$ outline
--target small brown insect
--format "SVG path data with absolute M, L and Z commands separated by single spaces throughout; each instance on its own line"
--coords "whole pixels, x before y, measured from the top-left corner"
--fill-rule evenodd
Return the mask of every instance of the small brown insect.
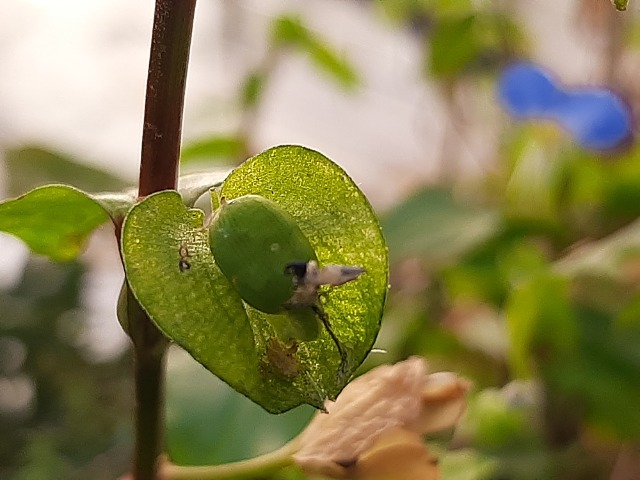
M 276 373 L 288 378 L 294 378 L 300 374 L 300 366 L 296 355 L 298 348 L 298 344 L 294 342 L 290 346 L 275 337 L 271 337 L 267 342 L 266 349 L 266 355 L 269 366 Z
M 188 260 L 191 256 L 188 250 L 186 243 L 182 242 L 179 249 L 180 261 L 179 259 L 178 265 L 181 272 L 184 272 L 192 267 Z

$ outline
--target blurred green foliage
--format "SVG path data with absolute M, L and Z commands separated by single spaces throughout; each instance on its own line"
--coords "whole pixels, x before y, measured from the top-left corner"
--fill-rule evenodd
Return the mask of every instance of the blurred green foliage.
M 495 461 L 491 475 L 486 472 L 487 463 L 478 464 L 478 478 L 604 478 L 615 461 L 620 445 L 640 439 L 637 403 L 640 393 L 640 327 L 638 305 L 640 291 L 637 270 L 640 242 L 637 203 L 616 201 L 621 192 L 631 195 L 640 190 L 640 182 L 633 184 L 631 173 L 640 166 L 637 146 L 615 158 L 599 158 L 568 145 L 547 144 L 537 128 L 528 130 L 528 148 L 539 150 L 534 161 L 524 151 L 512 150 L 504 171 L 487 183 L 490 195 L 470 203 L 449 191 L 448 201 L 443 203 L 443 187 L 425 189 L 388 213 L 383 223 L 391 252 L 405 251 L 407 256 L 396 263 L 400 275 L 410 263 L 414 282 L 398 276 L 383 326 L 406 314 L 407 294 L 414 305 L 410 325 L 405 324 L 406 342 L 389 351 L 396 359 L 409 353 L 426 355 L 439 368 L 451 368 L 472 377 L 478 390 L 461 428 L 459 444 Z M 503 392 L 522 381 L 536 386 L 535 394 L 525 392 L 516 411 L 510 408 Z M 492 218 L 470 243 L 464 217 L 477 208 L 481 210 L 468 225 L 472 231 L 482 218 Z M 481 375 L 470 365 L 459 365 L 463 358 L 476 363 L 480 352 L 483 363 Z M 483 329 L 497 333 L 488 344 L 479 336 Z M 415 207 L 417 199 L 421 199 L 421 212 L 398 221 Z M 522 174 L 531 160 L 539 164 L 530 174 Z M 425 248 L 415 244 L 421 230 Z
M 107 191 L 115 191 L 125 188 L 127 185 L 124 180 L 113 174 L 95 167 L 90 167 L 80 163 L 66 155 L 37 146 L 28 145 L 20 148 L 14 148 L 3 151 L 4 163 L 8 174 L 6 188 L 7 196 L 18 196 L 32 189 L 45 184 L 56 183 L 72 185 L 79 189 L 92 192 Z
M 631 204 L 614 201 L 621 191 L 640 191 L 640 181 L 631 189 L 629 172 L 640 166 L 637 147 L 615 159 L 600 159 L 567 145 L 559 149 L 543 142 L 534 130 L 529 131 L 529 146 L 540 150 L 535 172 L 554 172 L 541 175 L 522 175 L 523 163 L 532 161 L 526 154 L 511 156 L 501 185 L 491 182 L 493 201 L 486 202 L 485 214 L 502 213 L 494 222 L 493 235 L 481 230 L 476 243 L 468 242 L 463 218 L 472 207 L 452 208 L 450 203 L 443 204 L 441 187 L 423 191 L 389 213 L 384 223 L 391 252 L 410 248 L 421 224 L 426 249 L 412 248 L 411 254 L 419 263 L 423 280 L 419 295 L 432 300 L 423 303 L 424 313 L 414 312 L 423 323 L 411 325 L 413 339 L 421 329 L 425 344 L 410 340 L 410 353 L 422 353 L 431 359 L 441 346 L 436 365 L 473 373 L 469 367 L 460 368 L 461 351 L 453 349 L 449 358 L 442 354 L 452 344 L 443 331 L 466 343 L 468 351 L 483 351 L 494 366 L 484 366 L 485 375 L 474 375 L 478 393 L 462 427 L 477 431 L 461 443 L 497 460 L 495 474 L 473 478 L 590 478 L 602 478 L 613 463 L 617 452 L 605 454 L 613 445 L 640 439 L 637 403 L 640 393 L 640 325 L 637 308 L 640 285 L 636 272 L 640 244 L 636 222 L 627 224 L 639 214 Z M 526 399 L 539 414 L 534 422 L 524 422 L 517 413 L 495 415 L 500 402 L 492 401 L 493 412 L 473 406 L 497 386 L 510 386 L 519 378 L 539 386 L 541 394 Z M 421 222 L 419 213 L 409 231 L 396 218 L 418 199 L 432 199 L 421 206 L 424 218 L 448 218 L 435 223 Z M 479 332 L 476 321 L 485 323 L 485 329 L 500 324 L 508 345 L 500 352 L 500 336 L 494 337 L 495 346 L 468 339 Z M 413 288 L 400 278 L 400 291 L 393 292 L 386 321 L 392 320 L 396 309 L 406 308 L 402 290 Z M 439 248 L 433 244 L 441 224 L 446 229 Z M 505 373 L 498 382 L 485 374 L 491 370 Z M 531 462 L 535 462 L 535 474 L 526 474 Z M 590 179 L 592 191 L 580 184 Z M 455 256 L 443 256 L 440 252 L 455 251 Z M 406 242 L 400 233 L 410 231 Z M 433 334 L 435 321 L 439 334 Z M 458 233 L 449 229 L 458 225 Z
M 49 479 L 112 479 L 126 471 L 131 443 L 131 427 L 130 416 L 132 383 L 128 371 L 129 355 L 106 362 L 95 362 L 80 344 L 87 318 L 81 307 L 79 294 L 85 269 L 80 263 L 55 264 L 34 258 L 29 261 L 18 284 L 7 290 L 0 290 L 0 376 L 3 400 L 0 410 L 0 477 L 24 480 Z
M 183 166 L 191 163 L 227 165 L 236 165 L 259 152 L 251 150 L 251 142 L 257 113 L 267 92 L 270 78 L 276 73 L 282 59 L 287 55 L 296 54 L 306 56 L 317 73 L 334 82 L 338 87 L 347 92 L 354 92 L 362 82 L 356 69 L 346 57 L 320 35 L 309 28 L 301 18 L 294 15 L 283 14 L 271 19 L 269 32 L 265 40 L 267 47 L 266 52 L 260 62 L 249 70 L 239 84 L 236 96 L 241 118 L 238 127 L 230 133 L 213 133 L 186 143 L 181 152 L 181 162 Z
M 273 21 L 271 42 L 277 48 L 290 48 L 299 50 L 307 55 L 320 72 L 334 79 L 344 88 L 351 89 L 357 86 L 360 78 L 352 65 L 323 39 L 308 28 L 299 18 L 291 16 L 281 16 Z
M 276 416 L 269 414 L 262 408 L 238 393 L 210 373 L 182 351 L 176 349 L 171 352 L 168 372 L 167 411 L 167 450 L 173 461 L 183 465 L 198 465 L 219 464 L 246 459 L 269 451 L 275 446 L 284 444 L 300 432 L 308 422 L 315 411 L 312 407 L 304 406 L 281 415 Z

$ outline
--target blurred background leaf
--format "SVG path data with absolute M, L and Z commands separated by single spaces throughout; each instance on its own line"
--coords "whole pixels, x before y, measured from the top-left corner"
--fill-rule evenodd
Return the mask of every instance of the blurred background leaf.
M 221 162 L 219 163 L 233 164 L 235 159 L 239 158 L 245 151 L 246 147 L 242 138 L 231 136 L 213 136 L 197 141 L 192 141 L 182 148 L 180 160 L 184 164 L 200 160 L 206 160 L 210 163 Z
M 311 61 L 320 71 L 336 81 L 343 87 L 349 89 L 355 88 L 360 82 L 359 77 L 351 63 L 337 52 L 326 42 L 308 28 L 299 18 L 292 16 L 283 16 L 274 21 L 271 34 L 273 43 L 279 47 L 287 47 L 297 49 L 308 55 Z
M 172 461 L 181 465 L 196 465 L 219 464 L 245 459 L 268 452 L 292 439 L 302 430 L 316 410 L 308 406 L 302 406 L 278 416 L 272 415 L 212 375 L 183 351 L 174 348 L 170 354 L 168 372 L 167 409 L 167 449 Z
M 128 186 L 124 180 L 112 174 L 98 168 L 88 166 L 60 153 L 37 146 L 28 146 L 4 151 L 4 161 L 8 181 L 6 188 L 8 196 L 17 196 L 38 186 L 50 183 L 60 183 L 69 184 L 87 192 L 95 193 L 103 191 L 118 191 Z
M 86 313 L 81 307 L 79 295 L 85 270 L 80 263 L 53 264 L 40 259 L 31 259 L 27 264 L 21 279 L 12 289 L 0 290 L 0 387 L 0 428 L 3 440 L 0 444 L 0 477 L 24 479 L 81 479 L 90 478 L 110 480 L 126 471 L 132 442 L 130 417 L 132 385 L 128 367 L 130 360 L 128 354 L 97 363 L 82 344 L 87 321 Z
M 475 206 L 467 205 L 456 199 L 453 192 L 443 187 L 428 188 L 414 194 L 383 217 L 382 221 L 384 233 L 388 243 L 392 262 L 405 257 L 419 257 L 432 267 L 436 265 L 442 265 L 450 262 L 499 233 L 501 227 L 498 213 L 489 209 L 484 210 Z

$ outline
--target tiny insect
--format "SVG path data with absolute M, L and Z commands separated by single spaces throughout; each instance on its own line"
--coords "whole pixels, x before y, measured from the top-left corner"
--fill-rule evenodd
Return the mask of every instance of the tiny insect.
M 293 262 L 286 265 L 284 272 L 292 276 L 295 289 L 293 295 L 287 302 L 288 308 L 295 308 L 299 306 L 312 306 L 318 304 L 319 288 L 324 285 L 331 286 L 339 286 L 357 279 L 361 275 L 367 271 L 364 268 L 356 266 L 336 265 L 331 264 L 320 268 L 315 260 L 305 262 Z
M 191 256 L 188 250 L 186 243 L 182 242 L 179 249 L 180 261 L 179 259 L 178 265 L 181 272 L 185 272 L 185 271 L 190 269 L 191 265 L 188 259 L 192 257 Z
M 291 275 L 295 288 L 293 295 L 285 304 L 285 308 L 292 310 L 303 308 L 311 308 L 320 320 L 336 346 L 341 358 L 341 369 L 345 369 L 348 361 L 347 353 L 342 346 L 331 326 L 328 315 L 322 307 L 319 301 L 320 287 L 324 285 L 331 286 L 339 286 L 354 280 L 364 273 L 365 269 L 361 267 L 330 264 L 320 268 L 315 260 L 305 262 L 293 262 L 286 265 L 285 273 Z
M 294 378 L 298 376 L 300 372 L 300 366 L 296 355 L 298 348 L 298 344 L 294 342 L 290 344 L 286 344 L 277 338 L 273 337 L 268 340 L 266 347 L 266 360 L 273 371 L 287 378 Z

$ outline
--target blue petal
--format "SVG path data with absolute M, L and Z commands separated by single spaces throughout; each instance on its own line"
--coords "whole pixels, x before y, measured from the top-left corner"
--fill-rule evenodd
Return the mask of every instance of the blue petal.
M 578 89 L 564 88 L 555 84 L 553 78 L 545 70 L 534 64 L 528 63 L 517 63 L 505 69 L 498 80 L 498 96 L 505 109 L 514 117 L 524 119 L 552 119 L 570 133 L 578 143 L 587 148 L 600 150 L 615 148 L 632 136 L 632 119 L 628 108 L 620 98 L 606 88 Z
M 613 93 L 603 88 L 574 92 L 567 96 L 565 100 L 552 108 L 551 114 L 563 127 L 569 131 L 582 146 L 593 149 L 611 149 L 621 144 L 631 136 L 632 128 L 631 116 L 626 105 Z
M 519 118 L 540 117 L 546 116 L 547 110 L 563 99 L 564 95 L 555 85 L 552 78 L 542 69 L 534 64 L 526 63 L 517 63 L 506 68 L 502 73 L 498 81 L 498 96 L 504 107 L 511 115 Z

